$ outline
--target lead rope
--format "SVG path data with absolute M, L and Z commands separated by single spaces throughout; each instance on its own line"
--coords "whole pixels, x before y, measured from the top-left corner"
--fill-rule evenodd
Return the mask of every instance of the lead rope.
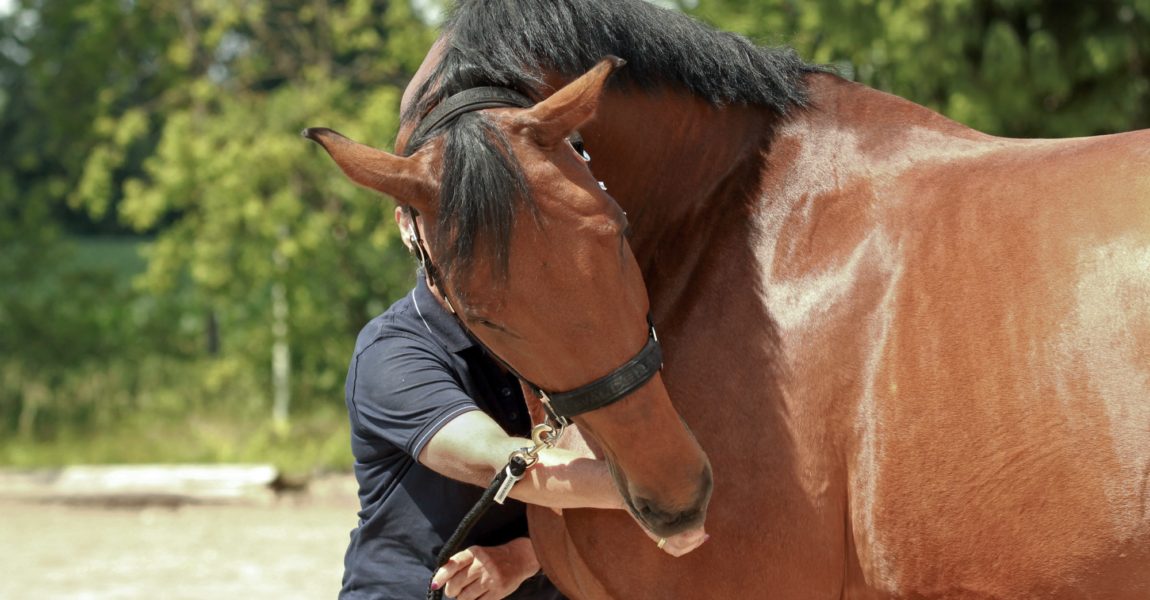
M 511 453 L 507 465 L 498 472 L 480 499 L 466 515 L 438 554 L 436 571 L 446 565 L 459 549 L 464 539 L 478 521 L 494 503 L 502 504 L 510 492 L 512 487 L 525 476 L 527 470 L 538 461 L 538 453 L 545 448 L 552 448 L 563 432 L 562 426 L 558 430 L 545 423 L 533 428 L 531 436 L 535 445 L 531 448 L 522 448 Z M 427 600 L 442 600 L 444 589 L 432 589 L 429 581 Z

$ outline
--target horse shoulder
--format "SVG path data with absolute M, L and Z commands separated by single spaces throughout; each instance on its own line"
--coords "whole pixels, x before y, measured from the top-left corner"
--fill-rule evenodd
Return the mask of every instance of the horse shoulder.
M 1023 598 L 1045 588 L 1065 594 L 1077 589 L 1110 589 L 1116 597 L 1150 575 L 1150 422 L 1150 222 L 1145 134 L 1063 141 L 988 141 L 980 144 L 952 143 L 900 173 L 879 223 L 894 263 L 866 350 L 865 386 L 856 406 L 857 443 L 852 472 L 852 517 L 861 535 L 859 554 L 872 579 L 901 594 L 945 595 L 941 580 L 954 591 Z M 896 560 L 907 555 L 934 557 L 928 563 Z
M 979 134 L 902 100 L 825 76 L 815 83 L 817 101 L 803 117 L 785 121 L 771 147 L 773 172 L 765 175 L 759 250 L 764 300 L 783 347 L 792 440 L 812 442 L 799 452 L 826 452 L 817 419 L 830 423 L 828 438 L 844 450 L 848 529 L 848 590 L 890 596 L 983 595 L 1008 598 L 1103 588 L 1118 597 L 1150 576 L 1150 310 L 1150 132 L 1070 140 L 1007 140 Z

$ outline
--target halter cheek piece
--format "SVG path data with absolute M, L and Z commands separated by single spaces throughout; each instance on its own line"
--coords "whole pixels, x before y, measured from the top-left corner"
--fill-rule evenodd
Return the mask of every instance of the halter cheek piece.
M 570 418 L 614 404 L 647 384 L 662 367 L 663 357 L 650 312 L 647 316 L 649 336 L 646 345 L 636 356 L 608 375 L 581 387 L 567 392 L 548 392 L 521 375 L 474 336 L 456 312 L 447 296 L 441 283 L 438 270 L 432 262 L 416 225 L 412 223 L 409 238 L 420 265 L 440 292 L 449 310 L 461 327 L 495 359 L 529 388 L 541 401 L 549 420 L 561 427 L 568 425 Z M 525 96 L 508 88 L 492 87 L 480 87 L 466 90 L 450 97 L 430 112 L 416 128 L 410 138 L 413 142 L 420 140 L 467 112 L 498 107 L 528 108 L 534 103 Z M 413 209 L 414 216 L 419 214 Z

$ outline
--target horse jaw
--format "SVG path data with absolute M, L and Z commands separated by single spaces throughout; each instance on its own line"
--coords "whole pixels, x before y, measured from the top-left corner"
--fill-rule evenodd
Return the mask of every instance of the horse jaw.
M 649 384 L 623 401 L 576 418 L 586 434 L 595 439 L 607 461 L 613 480 L 629 511 L 648 530 L 662 538 L 696 530 L 703 526 L 713 489 L 713 476 L 709 460 L 670 402 L 659 375 Z M 640 426 L 644 429 L 638 435 L 634 429 Z

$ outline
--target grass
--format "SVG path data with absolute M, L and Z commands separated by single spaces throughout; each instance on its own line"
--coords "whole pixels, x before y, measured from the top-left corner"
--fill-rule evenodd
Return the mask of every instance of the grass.
M 352 465 L 349 424 L 346 416 L 334 410 L 298 417 L 285 432 L 278 430 L 271 421 L 240 420 L 233 415 L 194 415 L 184 420 L 161 420 L 142 416 L 96 432 L 60 432 L 51 440 L 33 440 L 14 438 L 0 440 L 0 465 L 16 467 L 42 467 L 78 464 L 206 463 L 273 463 L 286 475 L 304 475 L 317 471 L 348 471 Z

